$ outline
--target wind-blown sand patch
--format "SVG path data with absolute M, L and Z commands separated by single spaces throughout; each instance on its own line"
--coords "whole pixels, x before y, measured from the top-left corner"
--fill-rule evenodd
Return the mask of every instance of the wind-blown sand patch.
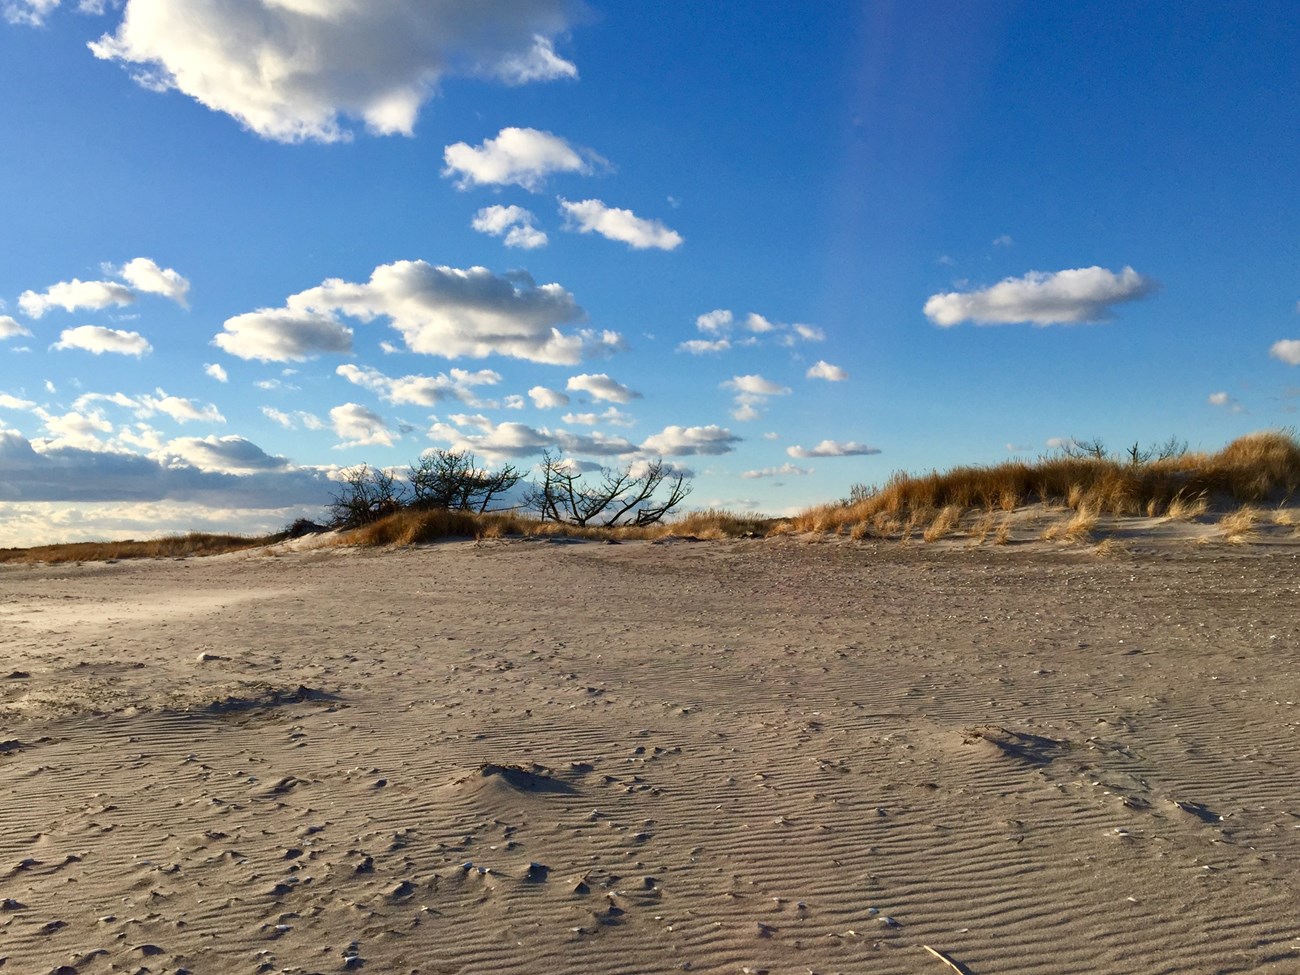
M 1293 972 L 1300 963 L 1300 666 L 1300 565 L 1292 548 L 1227 543 L 1100 559 L 1048 545 L 852 544 L 784 539 L 685 545 L 456 543 L 386 553 L 336 551 L 101 566 L 5 568 L 0 701 L 0 955 L 8 972 L 420 972 L 945 972 L 945 958 L 973 973 Z M 104 607 L 161 607 L 103 616 Z

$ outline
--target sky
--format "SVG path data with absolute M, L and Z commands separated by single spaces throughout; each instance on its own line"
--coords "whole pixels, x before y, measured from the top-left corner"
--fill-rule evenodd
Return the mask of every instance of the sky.
M 1209 450 L 1247 432 L 1295 425 L 1300 386 L 1300 10 L 1293 3 L 705 2 L 662 0 L 0 0 L 0 545 L 148 536 L 183 530 L 269 531 L 320 513 L 350 466 L 404 467 L 432 448 L 470 450 L 484 463 L 532 469 L 546 449 L 585 466 L 633 467 L 658 458 L 693 479 L 688 506 L 785 514 L 908 471 L 1038 456 L 1075 437 L 1121 446 L 1177 437 Z

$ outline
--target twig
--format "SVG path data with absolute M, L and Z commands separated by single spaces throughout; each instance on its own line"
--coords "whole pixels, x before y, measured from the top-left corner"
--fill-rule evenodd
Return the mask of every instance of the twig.
M 921 945 L 924 949 L 959 975 L 973 975 L 968 969 L 943 953 L 927 945 Z

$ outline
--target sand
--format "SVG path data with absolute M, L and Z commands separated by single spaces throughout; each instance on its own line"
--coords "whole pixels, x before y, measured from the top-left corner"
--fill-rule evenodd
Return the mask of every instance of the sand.
M 1293 552 L 1224 547 L 1101 557 L 1080 551 L 781 541 L 633 543 L 458 542 L 384 553 L 334 549 L 146 562 L 3 568 L 0 580 L 0 956 L 3 973 L 272 973 L 731 972 L 812 973 L 1204 973 L 1300 971 L 1300 563 Z

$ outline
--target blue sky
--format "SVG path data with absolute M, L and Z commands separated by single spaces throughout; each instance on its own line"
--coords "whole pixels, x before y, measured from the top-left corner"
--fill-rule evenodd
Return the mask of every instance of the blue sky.
M 570 3 L 559 0 L 358 3 L 354 0 L 0 0 L 0 216 L 0 544 L 138 535 L 193 528 L 265 531 L 319 510 L 348 464 L 405 465 L 429 447 L 466 447 L 485 460 L 531 466 L 548 446 L 580 460 L 622 466 L 658 456 L 694 473 L 692 503 L 784 513 L 905 470 L 1035 455 L 1071 435 L 1122 444 L 1178 436 L 1209 449 L 1247 431 L 1293 424 L 1300 399 L 1300 180 L 1300 17 L 1292 4 Z

